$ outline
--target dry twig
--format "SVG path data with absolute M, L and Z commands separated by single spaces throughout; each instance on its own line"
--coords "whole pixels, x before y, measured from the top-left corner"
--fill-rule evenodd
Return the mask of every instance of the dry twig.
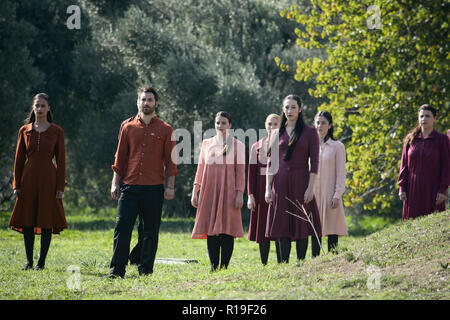
M 309 216 L 306 211 L 306 210 L 303 205 L 297 200 L 296 199 L 296 203 L 291 200 L 287 197 L 285 198 L 292 203 L 300 212 L 304 214 L 305 218 L 297 214 L 295 214 L 286 210 L 286 213 L 290 214 L 309 223 L 311 226 L 313 230 L 316 237 L 318 243 L 323 254 L 325 254 L 324 250 L 322 247 L 321 242 L 318 236 L 315 228 L 313 222 L 313 216 L 311 212 Z

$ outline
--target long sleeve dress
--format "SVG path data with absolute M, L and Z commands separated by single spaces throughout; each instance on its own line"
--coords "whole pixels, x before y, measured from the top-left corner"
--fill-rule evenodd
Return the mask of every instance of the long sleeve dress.
M 309 183 L 310 173 L 318 173 L 319 153 L 319 140 L 318 135 L 315 129 L 309 126 L 305 125 L 302 134 L 298 140 L 289 160 L 284 160 L 283 158 L 288 147 L 289 137 L 285 130 L 279 138 L 278 169 L 273 178 L 272 191 L 273 201 L 269 208 L 267 219 L 266 233 L 266 237 L 271 238 L 291 238 L 291 240 L 303 239 L 315 235 L 314 231 L 309 223 L 297 217 L 287 213 L 287 211 L 300 216 L 305 217 L 289 200 L 303 204 L 307 212 L 311 217 L 317 236 L 321 238 L 321 224 L 318 210 L 315 198 L 308 203 L 304 205 L 304 195 Z M 275 157 L 273 149 L 269 161 L 269 165 L 272 169 L 274 164 L 272 157 Z M 277 130 L 272 133 L 274 137 L 279 135 Z
M 14 230 L 22 233 L 24 227 L 34 227 L 35 234 L 40 234 L 42 229 L 52 229 L 52 233 L 59 234 L 67 225 L 62 199 L 56 199 L 56 191 L 64 191 L 65 183 L 65 156 L 64 131 L 58 126 L 52 123 L 47 130 L 39 133 L 33 129 L 33 123 L 21 127 L 19 131 L 14 168 L 13 189 L 20 189 L 9 223 L 10 227 Z M 56 168 L 51 159 L 55 157 L 56 161 Z
M 407 219 L 427 215 L 433 212 L 445 210 L 445 201 L 438 205 L 435 205 L 437 193 L 447 194 L 447 189 L 450 182 L 450 151 L 449 140 L 447 136 L 434 130 L 424 139 L 420 131 L 417 137 L 409 144 L 405 144 L 403 148 L 401 164 L 398 182 L 400 188 L 400 192 L 406 192 L 406 199 L 403 203 L 403 208 L 402 219 Z
M 267 153 L 267 149 L 264 145 L 266 138 L 265 138 L 258 141 L 252 145 L 249 158 L 247 186 L 248 195 L 253 195 L 255 200 L 255 209 L 250 214 L 250 219 L 248 237 L 249 241 L 255 241 L 259 243 L 271 240 L 265 237 L 267 219 L 268 205 L 265 200 L 266 172 L 268 158 Z
M 236 191 L 245 191 L 245 145 L 236 139 L 233 139 L 233 146 L 228 150 L 226 155 L 222 155 L 224 145 L 214 137 L 209 139 L 205 139 L 202 144 L 194 184 L 200 186 L 200 192 L 198 200 L 198 205 L 194 227 L 192 233 L 192 239 L 206 239 L 208 235 L 213 236 L 221 234 L 226 234 L 235 237 L 243 237 L 243 228 L 241 214 L 241 209 L 235 208 Z
M 322 227 L 322 236 L 335 235 L 346 236 L 348 233 L 344 212 L 342 197 L 345 191 L 346 171 L 345 165 L 346 161 L 345 146 L 339 141 L 329 139 L 320 146 L 320 157 L 318 174 L 314 192 L 317 201 Z M 331 201 L 333 198 L 340 199 L 339 203 L 337 208 L 331 208 Z

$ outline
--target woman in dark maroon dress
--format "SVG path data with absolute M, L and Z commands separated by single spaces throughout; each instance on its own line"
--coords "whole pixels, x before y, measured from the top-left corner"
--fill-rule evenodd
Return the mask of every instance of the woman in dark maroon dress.
M 266 237 L 280 239 L 281 258 L 283 262 L 288 262 L 291 248 L 291 241 L 296 240 L 297 258 L 303 260 L 306 254 L 308 243 L 308 237 L 312 235 L 312 257 L 320 254 L 321 224 L 318 209 L 314 196 L 314 186 L 318 171 L 319 155 L 319 136 L 313 127 L 304 124 L 301 110 L 302 106 L 300 97 L 291 94 L 283 100 L 283 111 L 280 129 L 273 132 L 272 137 L 265 197 L 266 202 L 270 204 L 267 218 Z M 306 218 L 291 201 L 296 202 L 304 206 L 313 224 L 314 228 L 306 221 L 291 214 Z
M 248 236 L 248 240 L 257 242 L 259 245 L 260 257 L 263 265 L 267 264 L 270 247 L 270 240 L 265 236 L 268 206 L 264 198 L 266 183 L 266 171 L 268 156 L 268 144 L 272 130 L 279 128 L 281 120 L 280 116 L 276 114 L 271 114 L 266 118 L 265 125 L 267 133 L 267 137 L 263 138 L 252 145 L 250 155 L 248 170 L 248 181 L 247 185 L 248 195 L 248 201 L 247 206 L 251 212 Z M 281 262 L 278 242 L 276 241 L 277 262 Z
M 434 123 L 436 119 L 437 112 L 435 108 L 427 104 L 420 106 L 418 117 L 418 126 L 405 138 L 405 142 L 403 148 L 400 172 L 398 182 L 400 187 L 399 194 L 400 199 L 403 200 L 403 212 L 402 217 L 404 220 L 426 215 L 436 211 L 444 211 L 447 197 L 447 191 L 450 180 L 450 149 L 448 137 L 434 129 Z

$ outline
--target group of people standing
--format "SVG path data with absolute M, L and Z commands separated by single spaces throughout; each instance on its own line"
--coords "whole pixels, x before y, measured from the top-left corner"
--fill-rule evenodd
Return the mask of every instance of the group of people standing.
M 334 139 L 332 117 L 329 112 L 321 111 L 315 117 L 315 128 L 307 125 L 303 121 L 301 99 L 295 95 L 289 95 L 283 100 L 282 115 L 271 114 L 266 118 L 265 125 L 267 136 L 252 145 L 249 158 L 247 182 L 248 199 L 247 206 L 251 212 L 248 239 L 258 243 L 262 264 L 267 264 L 271 241 L 275 241 L 278 262 L 289 262 L 292 241 L 296 242 L 297 258 L 301 260 L 305 258 L 308 246 L 308 239 L 311 235 L 313 257 L 319 255 L 322 235 L 328 236 L 329 251 L 337 245 L 338 237 L 347 235 L 347 231 L 342 200 L 342 196 L 345 190 L 345 149 L 342 143 Z M 242 198 L 245 185 L 245 162 L 239 159 L 245 159 L 245 149 L 243 144 L 228 133 L 232 123 L 230 114 L 222 111 L 216 114 L 215 119 L 216 136 L 203 141 L 191 201 L 197 212 L 192 238 L 206 238 L 212 271 L 222 267 L 227 268 L 233 249 L 234 238 L 243 236 L 241 217 Z M 231 161 L 226 161 L 227 153 L 232 153 L 230 157 Z M 300 211 L 297 204 L 302 205 L 305 211 Z
M 251 212 L 248 239 L 258 243 L 262 265 L 267 264 L 271 241 L 275 242 L 278 263 L 289 262 L 291 243 L 295 241 L 298 260 L 305 259 L 310 235 L 313 258 L 320 254 L 322 236 L 328 236 L 328 252 L 338 245 L 338 237 L 348 235 L 342 198 L 345 190 L 346 158 L 344 145 L 333 137 L 333 118 L 328 111 L 318 111 L 312 127 L 303 122 L 301 99 L 295 95 L 289 95 L 283 100 L 281 116 L 271 113 L 264 122 L 268 135 L 251 146 L 246 178 L 245 145 L 230 134 L 233 119 L 227 111 L 218 112 L 215 117 L 216 135 L 202 142 L 190 203 L 197 209 L 192 239 L 205 239 L 212 271 L 229 266 L 234 246 L 234 238 L 244 236 L 241 213 L 246 182 L 248 194 L 247 206 Z M 174 198 L 175 176 L 179 173 L 173 151 L 177 144 L 172 140 L 173 128 L 157 117 L 158 93 L 151 87 L 141 87 L 138 92 L 138 114 L 122 122 L 113 167 L 114 174 L 111 186 L 111 195 L 118 203 L 109 278 L 124 278 L 128 262 L 137 264 L 139 275 L 152 274 L 157 248 L 163 202 Z M 34 96 L 32 108 L 24 126 L 19 130 L 14 170 L 13 189 L 17 199 L 8 225 L 13 229 L 23 233 L 27 260 L 24 270 L 33 268 L 33 250 L 35 234 L 41 234 L 41 250 L 36 269 L 43 269 L 53 233 L 57 234 L 67 227 L 62 200 L 65 183 L 65 154 L 63 129 L 53 123 L 48 95 L 42 93 Z M 403 220 L 444 210 L 450 178 L 450 163 L 449 138 L 433 129 L 437 114 L 433 106 L 425 105 L 419 109 L 419 124 L 405 139 L 399 178 L 400 198 L 404 201 Z M 139 217 L 138 242 L 130 254 L 131 235 L 137 217 Z

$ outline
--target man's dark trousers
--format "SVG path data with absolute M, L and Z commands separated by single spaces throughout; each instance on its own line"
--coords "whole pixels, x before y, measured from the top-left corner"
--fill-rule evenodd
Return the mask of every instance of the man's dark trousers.
M 131 237 L 138 213 L 141 214 L 143 225 L 143 240 L 140 261 L 138 267 L 139 274 L 149 274 L 153 272 L 153 267 L 157 249 L 159 232 L 164 194 L 164 189 L 163 185 L 153 185 L 149 186 L 141 185 L 132 185 L 122 184 L 120 190 L 120 196 L 118 202 L 118 207 L 116 224 L 114 232 L 113 255 L 110 265 L 110 273 L 119 276 L 124 277 L 125 273 L 125 269 L 128 262 L 130 247 Z
M 143 239 L 143 227 L 142 216 L 138 213 L 139 220 L 137 228 L 138 234 L 138 241 L 134 247 L 131 251 L 129 256 L 129 260 L 130 264 L 133 264 L 138 265 L 140 260 L 142 247 Z

